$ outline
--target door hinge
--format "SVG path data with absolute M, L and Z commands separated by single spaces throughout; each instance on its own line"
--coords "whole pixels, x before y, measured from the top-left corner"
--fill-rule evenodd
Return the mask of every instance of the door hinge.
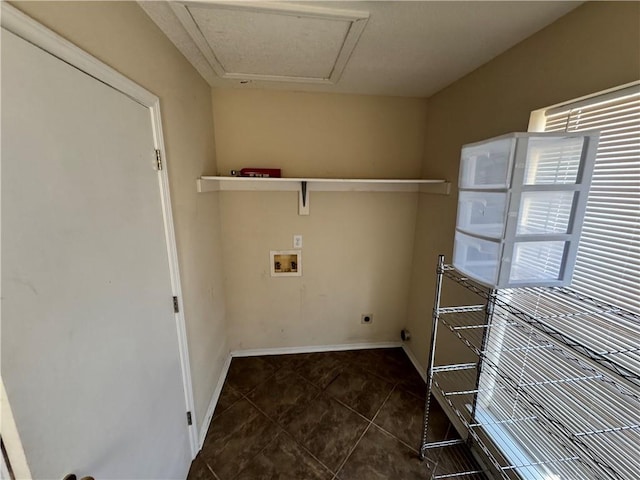
M 179 306 L 178 297 L 174 295 L 173 300 L 174 313 L 179 313 Z
M 162 164 L 161 151 L 158 149 L 156 149 L 155 152 L 156 158 L 156 162 L 157 170 L 162 170 Z
M 192 424 L 192 415 L 190 411 L 188 411 L 187 414 L 187 422 L 190 427 Z

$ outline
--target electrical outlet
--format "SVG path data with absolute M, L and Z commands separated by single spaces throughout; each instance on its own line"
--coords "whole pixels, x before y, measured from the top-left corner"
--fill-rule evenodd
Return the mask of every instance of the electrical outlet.
M 373 323 L 373 315 L 371 314 L 362 314 L 361 317 L 361 323 L 364 324 L 369 324 Z
M 293 238 L 293 248 L 298 249 L 302 248 L 302 242 L 303 244 L 302 235 L 294 235 Z

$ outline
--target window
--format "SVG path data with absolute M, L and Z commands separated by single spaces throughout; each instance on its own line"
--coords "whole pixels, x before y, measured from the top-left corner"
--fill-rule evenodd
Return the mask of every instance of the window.
M 640 84 L 575 102 L 538 112 L 538 129 L 549 132 L 600 129 L 601 135 L 578 255 L 571 288 L 640 314 L 640 213 Z
M 571 290 L 542 296 L 526 290 L 500 291 L 501 301 L 537 318 L 540 323 L 536 329 L 515 321 L 509 308 L 496 308 L 485 342 L 486 361 L 483 365 L 478 386 L 476 419 L 487 425 L 485 432 L 510 460 L 518 477 L 528 480 L 615 478 L 629 480 L 640 478 L 640 460 L 636 451 L 640 441 L 640 233 L 640 85 L 636 84 L 574 102 L 537 111 L 532 114 L 532 128 L 537 131 L 562 131 L 601 130 L 601 135 Z M 614 305 L 623 311 L 603 308 L 605 303 Z M 556 222 L 564 219 L 546 217 L 541 220 Z M 577 356 L 567 345 L 583 354 Z

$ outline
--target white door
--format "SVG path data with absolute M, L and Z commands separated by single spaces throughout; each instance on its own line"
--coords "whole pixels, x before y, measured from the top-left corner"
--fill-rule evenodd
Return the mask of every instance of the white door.
M 158 176 L 154 168 L 154 146 L 150 109 L 2 28 L 1 74 L 2 310 L 1 366 L 3 380 L 33 478 L 59 479 L 69 472 L 103 479 L 186 478 L 191 455 Z

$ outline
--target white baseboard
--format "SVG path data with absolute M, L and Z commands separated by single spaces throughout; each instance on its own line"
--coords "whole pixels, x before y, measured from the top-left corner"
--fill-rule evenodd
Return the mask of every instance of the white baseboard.
M 289 354 L 326 352 L 364 349 L 387 348 L 396 348 L 402 346 L 402 342 L 379 342 L 375 343 L 355 343 L 349 344 L 327 345 L 303 346 L 258 349 L 238 350 L 231 351 L 231 357 L 244 357 Z
M 412 363 L 417 372 L 421 375 L 422 379 L 426 382 L 427 375 L 426 374 L 426 369 L 422 367 L 413 353 L 409 347 L 405 344 L 403 344 L 402 347 L 404 351 Z
M 200 435 L 199 442 L 199 450 L 202 449 L 211 421 L 223 387 L 224 385 L 231 362 L 232 357 L 230 353 L 226 359 L 221 371 L 216 387 L 214 391 L 203 422 L 199 431 Z

